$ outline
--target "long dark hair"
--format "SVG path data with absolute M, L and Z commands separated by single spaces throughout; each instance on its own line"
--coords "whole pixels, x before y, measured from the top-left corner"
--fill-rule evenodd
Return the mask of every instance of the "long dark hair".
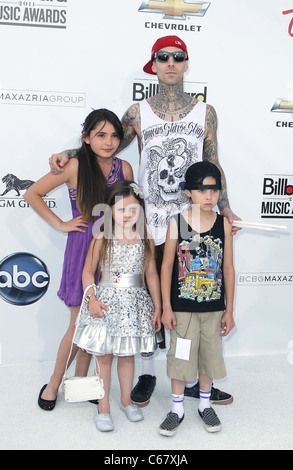
M 79 163 L 78 167 L 77 186 L 77 207 L 86 220 L 89 221 L 92 219 L 92 210 L 95 205 L 104 202 L 107 186 L 105 177 L 99 165 L 95 155 L 89 144 L 83 141 L 83 137 L 89 136 L 90 132 L 97 127 L 98 124 L 108 122 L 113 125 L 121 141 L 123 138 L 123 129 L 120 121 L 116 114 L 109 110 L 105 109 L 98 109 L 93 111 L 87 116 L 83 125 L 82 144 L 77 153 Z
M 123 181 L 118 181 L 113 184 L 107 193 L 107 196 L 105 200 L 105 205 L 111 209 L 119 200 L 131 195 L 136 198 L 141 208 L 141 212 L 136 228 L 138 234 L 144 243 L 145 249 L 145 256 L 143 274 L 144 274 L 151 258 L 151 249 L 150 240 L 145 221 L 145 206 L 143 197 L 141 197 L 136 193 L 137 184 L 132 181 L 125 180 Z M 111 265 L 113 238 L 113 231 L 111 234 L 107 233 L 106 226 L 107 222 L 104 220 L 100 230 L 104 233 L 99 258 L 99 270 L 103 266 L 105 269 L 105 263 L 108 250 L 109 262 L 109 266 Z M 110 223 L 110 227 L 115 227 L 112 218 L 112 211 L 107 212 L 107 216 L 111 218 Z

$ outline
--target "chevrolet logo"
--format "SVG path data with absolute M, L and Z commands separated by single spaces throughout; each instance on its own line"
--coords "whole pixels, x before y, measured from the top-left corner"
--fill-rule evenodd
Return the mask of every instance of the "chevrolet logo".
M 160 13 L 164 15 L 163 18 L 166 19 L 186 19 L 186 15 L 199 16 L 204 16 L 211 2 L 200 2 L 180 0 L 143 0 L 143 1 L 138 11 L 143 11 L 153 13 Z
M 293 115 L 293 101 L 289 101 L 281 99 L 277 99 L 271 109 L 272 112 L 288 113 L 292 113 Z

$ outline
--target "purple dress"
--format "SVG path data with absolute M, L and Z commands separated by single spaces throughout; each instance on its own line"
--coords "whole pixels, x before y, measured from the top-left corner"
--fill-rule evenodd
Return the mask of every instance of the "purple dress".
M 60 287 L 57 293 L 58 297 L 65 302 L 68 307 L 77 306 L 81 305 L 83 295 L 82 278 L 82 273 L 89 245 L 93 237 L 92 231 L 93 223 L 91 220 L 86 227 L 83 228 L 84 232 L 73 231 L 68 233 L 67 242 L 64 257 L 62 276 L 61 280 Z M 125 180 L 122 169 L 122 160 L 116 157 L 113 158 L 113 164 L 110 172 L 106 179 L 108 187 L 117 181 Z M 80 213 L 76 205 L 77 188 L 69 189 L 69 193 L 73 218 L 78 217 Z

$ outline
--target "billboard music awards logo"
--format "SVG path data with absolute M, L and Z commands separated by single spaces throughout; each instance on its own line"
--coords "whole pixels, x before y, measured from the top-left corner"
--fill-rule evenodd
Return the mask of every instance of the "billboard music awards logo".
M 33 1 L 10 1 L 0 0 L 0 25 L 21 26 L 26 26 L 46 28 L 66 29 L 67 17 L 67 0 L 38 0 L 37 2 Z
M 158 89 L 159 85 L 157 80 L 147 79 L 135 79 L 134 84 L 133 82 L 132 99 L 133 101 L 138 102 L 142 101 L 151 97 L 158 93 Z M 207 98 L 207 82 L 184 82 L 184 91 L 191 96 L 196 98 L 201 101 L 206 102 Z
M 268 174 L 270 175 L 265 175 L 263 182 L 263 191 L 262 189 L 263 200 L 261 206 L 261 217 L 264 218 L 293 219 L 293 175 Z
M 202 25 L 197 26 L 193 24 L 186 24 L 186 20 L 192 17 L 203 17 L 206 13 L 210 5 L 210 2 L 197 1 L 191 0 L 143 0 L 138 10 L 140 12 L 152 14 L 160 14 L 164 20 L 182 20 L 184 23 L 175 23 L 165 22 L 145 21 L 145 29 L 164 29 L 165 31 L 169 30 L 170 34 L 174 34 L 174 31 L 191 31 L 200 32 Z
M 29 205 L 22 195 L 34 182 L 34 181 L 27 179 L 21 179 L 17 176 L 11 173 L 9 173 L 1 178 L 2 184 L 2 192 L 0 195 L 0 208 L 19 208 L 21 209 L 30 207 Z M 57 207 L 55 198 L 45 196 L 43 199 L 47 206 L 51 209 L 53 209 Z

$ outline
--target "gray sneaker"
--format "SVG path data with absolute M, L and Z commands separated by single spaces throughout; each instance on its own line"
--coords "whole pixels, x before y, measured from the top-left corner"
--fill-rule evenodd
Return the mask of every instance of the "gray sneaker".
M 169 412 L 166 417 L 164 421 L 162 423 L 159 428 L 159 433 L 166 436 L 172 436 L 176 433 L 177 429 L 184 418 L 184 414 L 180 419 L 177 413 Z
M 112 419 L 111 414 L 100 414 L 97 412 L 95 419 L 96 428 L 100 431 L 102 432 L 106 432 L 113 431 L 114 429 L 114 427 Z
M 199 409 L 198 411 L 199 415 L 203 421 L 204 427 L 207 432 L 217 432 L 221 430 L 221 423 L 214 410 L 211 406 L 210 408 L 205 408 L 202 413 Z
M 121 410 L 125 413 L 128 420 L 132 422 L 137 422 L 143 420 L 144 418 L 143 414 L 139 407 L 136 405 L 129 405 L 125 407 L 123 406 L 121 402 L 120 401 L 120 406 Z

